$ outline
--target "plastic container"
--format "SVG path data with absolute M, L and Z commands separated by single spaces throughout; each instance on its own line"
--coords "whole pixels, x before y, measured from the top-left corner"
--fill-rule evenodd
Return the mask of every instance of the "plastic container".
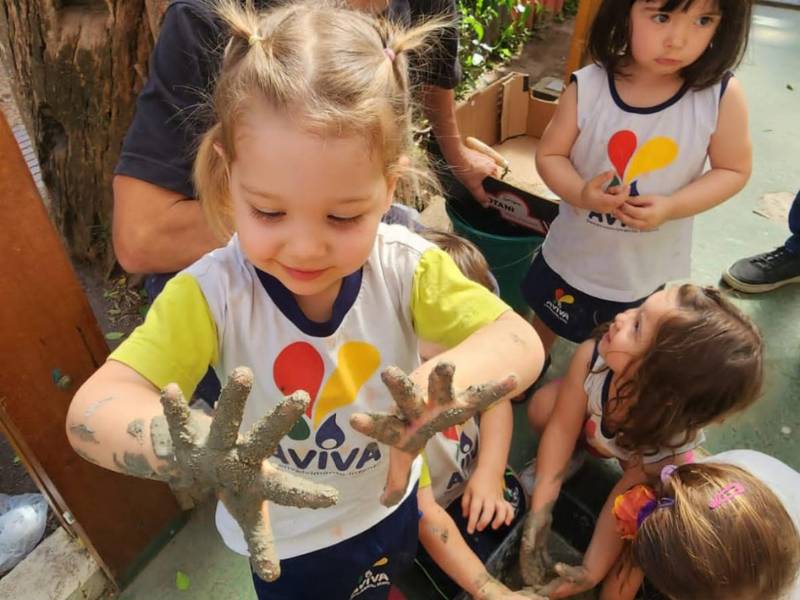
M 520 286 L 535 253 L 543 242 L 543 238 L 534 234 L 530 230 L 513 224 L 501 218 L 497 211 L 480 207 L 476 202 L 472 208 L 466 203 L 447 202 L 447 212 L 452 222 L 455 233 L 475 243 L 485 256 L 492 272 L 499 284 L 501 297 L 515 310 L 524 316 L 528 314 L 530 310 L 520 291 Z

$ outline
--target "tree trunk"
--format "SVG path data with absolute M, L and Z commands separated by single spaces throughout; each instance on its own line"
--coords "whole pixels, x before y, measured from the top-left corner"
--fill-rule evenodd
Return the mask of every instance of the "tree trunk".
M 145 80 L 148 60 L 162 15 L 169 0 L 0 0 L 6 27 L 0 29 L 0 36 L 5 31 L 7 39 L 0 41 L 6 48 L 18 103 L 38 151 L 43 177 L 51 196 L 51 217 L 74 258 L 83 261 L 101 261 L 110 257 L 110 227 L 112 202 L 111 179 L 123 138 L 134 112 L 135 100 Z

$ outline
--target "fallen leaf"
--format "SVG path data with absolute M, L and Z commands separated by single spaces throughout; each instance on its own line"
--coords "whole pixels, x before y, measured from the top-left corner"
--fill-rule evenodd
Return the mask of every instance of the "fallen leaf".
M 13 459 L 13 463 L 15 464 L 19 464 L 20 462 L 20 458 L 17 456 L 16 455 Z
M 182 591 L 186 591 L 190 587 L 190 583 L 189 576 L 181 571 L 176 571 L 176 588 Z
M 105 338 L 110 341 L 118 340 L 125 336 L 125 332 L 113 331 L 112 331 L 105 334 Z

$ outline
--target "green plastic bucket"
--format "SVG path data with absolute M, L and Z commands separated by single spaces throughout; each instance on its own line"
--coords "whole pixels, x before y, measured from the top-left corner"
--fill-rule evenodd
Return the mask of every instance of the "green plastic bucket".
M 479 208 L 477 204 L 469 210 L 462 204 L 448 202 L 446 208 L 455 233 L 473 242 L 483 253 L 500 288 L 500 295 L 515 311 L 526 316 L 530 310 L 520 291 L 520 285 L 528 269 L 534 255 L 544 239 L 523 227 L 511 224 L 500 217 L 496 210 Z

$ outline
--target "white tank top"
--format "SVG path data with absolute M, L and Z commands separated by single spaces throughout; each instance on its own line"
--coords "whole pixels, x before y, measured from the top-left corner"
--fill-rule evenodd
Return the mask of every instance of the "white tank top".
M 719 103 L 724 82 L 699 91 L 683 89 L 665 103 L 649 108 L 627 106 L 618 95 L 613 80 L 601 66 L 589 65 L 573 75 L 577 83 L 577 121 L 579 132 L 570 154 L 571 162 L 585 181 L 612 169 L 621 183 L 632 185 L 632 195 L 670 195 L 701 176 L 704 170 L 710 138 L 717 125 Z M 594 297 L 627 303 L 644 297 L 669 280 L 689 276 L 693 219 L 687 218 L 666 222 L 653 232 L 629 229 L 611 215 L 578 209 L 563 201 L 542 248 L 544 259 L 568 284 Z
M 614 374 L 609 368 L 595 346 L 589 372 L 584 382 L 584 390 L 587 396 L 587 412 L 583 430 L 583 434 L 587 449 L 591 454 L 604 459 L 615 458 L 626 463 L 638 455 L 617 445 L 616 433 L 608 431 L 604 416 L 609 397 L 610 386 Z M 677 435 L 673 442 L 677 447 L 663 447 L 654 452 L 639 455 L 643 464 L 659 462 L 667 458 L 692 451 L 705 441 L 704 433 L 701 429 L 694 437 L 682 443 L 683 434 Z

